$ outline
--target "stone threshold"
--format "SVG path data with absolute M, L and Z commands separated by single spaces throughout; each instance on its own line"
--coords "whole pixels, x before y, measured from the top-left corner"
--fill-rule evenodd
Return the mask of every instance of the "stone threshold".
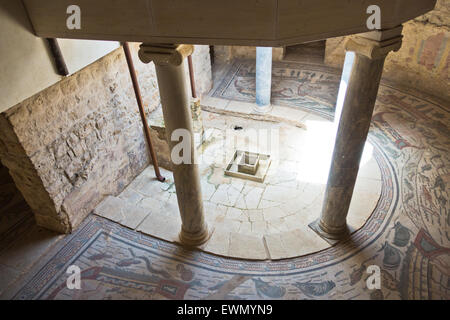
M 280 122 L 300 128 L 306 129 L 307 125 L 304 123 L 308 120 L 316 120 L 318 116 L 310 112 L 289 107 L 273 105 L 270 111 L 264 114 L 255 111 L 255 104 L 251 103 L 225 99 L 209 96 L 205 96 L 200 102 L 202 110 L 219 114 L 240 117 L 259 121 Z

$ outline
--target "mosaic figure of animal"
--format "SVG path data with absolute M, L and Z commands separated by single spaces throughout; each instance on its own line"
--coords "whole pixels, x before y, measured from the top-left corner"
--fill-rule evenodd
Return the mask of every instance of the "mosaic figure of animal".
M 307 282 L 301 283 L 302 282 L 297 282 L 293 285 L 296 286 L 303 293 L 307 296 L 311 298 L 316 297 L 321 297 L 327 294 L 336 287 L 336 285 L 333 281 L 329 280 L 331 281 L 327 281 L 316 283 Z

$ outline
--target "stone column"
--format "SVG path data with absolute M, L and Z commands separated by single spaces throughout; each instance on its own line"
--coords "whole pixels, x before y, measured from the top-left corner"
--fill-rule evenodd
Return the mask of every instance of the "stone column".
M 258 112 L 264 113 L 270 110 L 271 96 L 272 69 L 272 47 L 257 47 L 256 50 L 256 103 L 257 107 L 254 109 Z
M 204 218 L 200 179 L 198 166 L 196 162 L 196 154 L 191 111 L 183 60 L 193 52 L 193 45 L 160 45 L 142 44 L 139 53 L 140 59 L 145 63 L 154 62 L 156 70 L 167 136 L 171 152 L 180 142 L 177 135 L 177 141 L 172 141 L 171 137 L 175 131 L 188 133 L 190 153 L 186 161 L 184 152 L 189 150 L 183 150 L 183 161 L 179 164 L 172 159 L 174 171 L 173 172 L 182 224 L 182 228 L 179 236 L 181 243 L 190 246 L 196 246 L 205 242 L 210 235 Z M 181 131 L 177 129 L 185 129 Z
M 379 87 L 385 59 L 390 51 L 397 51 L 401 48 L 402 38 L 401 34 L 402 27 L 379 31 L 375 31 L 349 38 L 346 44 L 346 50 L 356 53 L 339 123 L 328 181 L 320 219 L 310 225 L 319 235 L 329 242 L 333 243 L 346 237 L 350 233 L 346 221 L 347 215 L 351 201 L 361 159 L 369 129 Z

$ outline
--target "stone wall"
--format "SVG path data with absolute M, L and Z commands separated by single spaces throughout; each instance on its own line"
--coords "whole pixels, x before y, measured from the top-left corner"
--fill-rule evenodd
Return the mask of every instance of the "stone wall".
M 256 47 L 252 46 L 214 46 L 214 54 L 215 62 L 221 63 L 225 63 L 230 61 L 234 59 L 256 59 Z M 284 53 L 284 49 L 280 47 L 281 48 L 273 48 L 273 61 L 282 61 Z
M 400 51 L 396 53 L 392 53 L 387 57 L 384 73 L 384 77 L 388 78 L 402 85 L 413 87 L 440 97 L 450 101 L 450 92 L 449 87 L 450 79 L 449 74 L 450 52 L 450 0 L 438 0 L 435 10 L 410 22 L 404 24 L 403 36 L 404 34 L 403 45 Z M 339 38 L 328 39 L 327 42 L 325 62 L 329 65 L 337 67 L 342 67 L 345 55 L 344 47 L 345 37 L 337 37 Z
M 0 159 L 9 170 L 17 186 L 35 213 L 36 220 L 39 225 L 61 232 L 71 232 L 94 208 L 106 195 L 117 195 L 150 163 L 140 118 L 125 58 L 120 48 L 100 60 L 71 76 L 0 114 Z M 132 49 L 145 106 L 149 113 L 156 109 L 160 103 L 156 76 L 153 64 L 143 65 L 137 57 L 137 46 L 133 44 Z M 194 55 L 197 85 L 200 94 L 208 92 L 212 85 L 208 46 L 199 46 Z
M 195 46 L 193 57 L 194 73 L 195 77 L 195 81 L 197 92 L 200 96 L 205 95 L 211 90 L 212 86 L 212 76 L 210 54 L 210 47 L 206 45 L 200 46 Z M 185 63 L 186 66 L 185 69 L 188 75 L 187 60 Z

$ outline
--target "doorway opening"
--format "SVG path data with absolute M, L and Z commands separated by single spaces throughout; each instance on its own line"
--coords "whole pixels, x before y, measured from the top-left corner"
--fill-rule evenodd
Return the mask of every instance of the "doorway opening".
M 324 62 L 325 56 L 326 41 L 325 40 L 321 41 L 317 41 L 298 45 L 290 46 L 284 48 L 284 61 L 295 62 L 321 64 Z

